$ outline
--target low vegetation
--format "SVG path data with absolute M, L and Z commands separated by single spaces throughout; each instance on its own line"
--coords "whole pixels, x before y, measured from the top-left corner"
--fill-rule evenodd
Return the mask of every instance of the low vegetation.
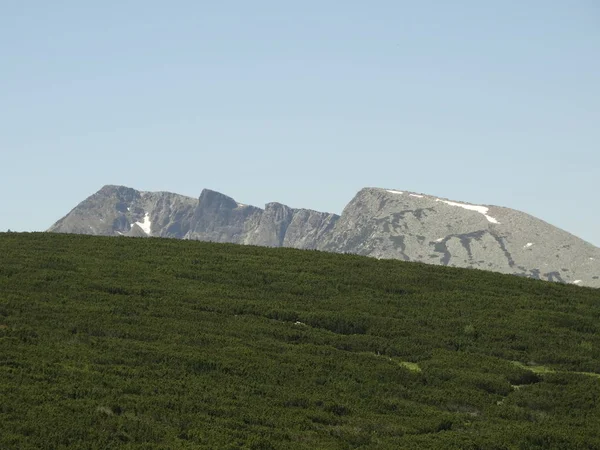
M 0 233 L 0 449 L 118 448 L 311 449 L 513 449 L 600 449 L 600 291 L 480 271 L 289 249 L 276 249 L 162 239 L 112 238 L 68 235 Z

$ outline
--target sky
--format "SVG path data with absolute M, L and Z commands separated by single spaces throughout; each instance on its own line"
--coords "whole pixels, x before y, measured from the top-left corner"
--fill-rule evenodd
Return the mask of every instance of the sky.
M 360 188 L 369 186 L 414 191 L 472 203 L 504 206 L 524 211 L 600 246 L 600 4 L 597 0 L 417 1 L 270 1 L 128 0 L 95 2 L 31 0 L 0 0 L 0 231 L 44 231 L 76 205 L 108 183 L 150 191 L 168 191 L 198 197 L 203 187 L 220 191 L 243 203 L 261 206 L 272 201 L 339 214 Z

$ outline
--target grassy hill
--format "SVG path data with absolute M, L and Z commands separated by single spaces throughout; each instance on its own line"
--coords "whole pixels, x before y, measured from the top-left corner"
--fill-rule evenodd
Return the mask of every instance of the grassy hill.
M 71 235 L 0 233 L 0 449 L 63 448 L 368 449 L 429 448 L 436 449 L 573 448 L 600 449 L 600 291 L 486 272 L 316 252 L 160 239 L 109 238 Z

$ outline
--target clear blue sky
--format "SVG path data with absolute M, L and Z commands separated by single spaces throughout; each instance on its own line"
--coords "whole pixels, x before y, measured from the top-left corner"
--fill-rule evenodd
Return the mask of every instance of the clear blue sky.
M 596 0 L 550 1 L 310 1 L 100 1 L 3 1 L 0 13 L 0 116 L 1 188 L 0 230 L 43 230 L 104 184 L 122 184 L 142 190 L 165 190 L 197 197 L 204 187 L 221 191 L 242 202 L 260 206 L 270 201 L 338 213 L 361 187 L 373 186 L 416 191 L 469 202 L 502 205 L 526 211 L 600 246 L 600 2 Z

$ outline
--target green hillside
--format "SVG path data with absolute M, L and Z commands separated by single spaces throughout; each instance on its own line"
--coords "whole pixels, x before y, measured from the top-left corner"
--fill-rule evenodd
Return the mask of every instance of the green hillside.
M 377 449 L 513 449 L 600 449 L 600 290 L 531 280 L 486 272 L 316 252 L 160 239 L 107 238 L 69 235 L 0 233 L 0 449 L 120 448 Z

